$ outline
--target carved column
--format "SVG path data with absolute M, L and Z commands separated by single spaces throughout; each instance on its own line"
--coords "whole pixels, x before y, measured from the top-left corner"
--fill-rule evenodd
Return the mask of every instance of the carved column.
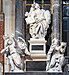
M 25 28 L 24 23 L 24 10 L 23 5 L 24 7 L 24 1 L 22 0 L 16 0 L 15 4 L 16 2 L 15 9 L 15 13 L 16 11 L 15 18 L 15 34 L 16 40 L 19 36 L 25 38 L 25 35 L 24 28 L 25 30 L 24 26 Z
M 58 39 L 59 39 L 59 28 L 60 24 L 59 20 L 60 20 L 59 16 L 60 10 L 60 0 L 54 0 L 53 5 L 53 39 L 54 37 Z

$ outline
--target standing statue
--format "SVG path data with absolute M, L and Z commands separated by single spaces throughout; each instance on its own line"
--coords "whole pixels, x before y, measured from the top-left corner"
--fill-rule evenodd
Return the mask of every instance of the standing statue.
M 24 54 L 30 55 L 30 53 L 28 51 L 27 46 L 23 38 L 19 37 L 18 36 L 18 40 L 15 39 L 13 33 L 11 37 L 5 36 L 4 35 L 4 39 L 6 42 L 6 46 L 1 52 L 1 53 L 6 54 L 7 57 L 9 62 L 10 68 L 10 72 L 23 72 L 23 62 L 25 61 L 22 61 L 21 56 L 26 55 Z
M 27 18 L 25 19 L 26 21 L 26 23 L 30 25 L 30 30 L 29 30 L 32 38 L 44 38 L 45 37 L 47 33 L 47 29 L 49 28 L 49 25 L 51 21 L 50 18 L 51 20 L 50 15 L 51 17 L 49 10 L 44 11 L 46 10 L 42 9 L 40 9 L 40 7 L 38 3 L 34 3 L 34 5 L 33 3 L 30 9 L 30 10 L 29 14 L 27 11 L 25 15 Z
M 66 47 L 66 43 L 64 42 L 59 43 L 61 42 L 57 39 L 55 37 L 52 41 L 52 43 L 47 55 L 47 62 L 46 71 L 49 72 L 62 72 L 62 67 L 64 64 L 64 54 Z

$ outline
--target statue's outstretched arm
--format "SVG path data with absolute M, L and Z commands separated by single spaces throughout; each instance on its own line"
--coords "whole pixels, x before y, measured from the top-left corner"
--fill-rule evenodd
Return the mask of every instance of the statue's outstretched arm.
M 7 50 L 9 46 L 6 47 L 0 51 L 2 52 L 0 53 L 4 54 L 6 50 Z

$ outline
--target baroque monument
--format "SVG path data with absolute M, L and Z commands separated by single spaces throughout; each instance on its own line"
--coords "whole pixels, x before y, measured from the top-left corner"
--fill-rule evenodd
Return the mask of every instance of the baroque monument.
M 49 27 L 49 25 L 51 22 L 51 15 L 49 10 L 40 9 L 40 8 L 39 4 L 34 2 L 31 7 L 29 12 L 26 12 L 25 15 L 26 18 L 25 19 L 27 25 L 29 25 L 30 29 L 29 27 L 29 32 L 31 36 L 29 40 L 28 39 L 29 45 L 29 51 L 27 45 L 25 41 L 22 37 L 16 37 L 19 39 L 16 39 L 13 33 L 10 37 L 8 36 L 4 36 L 3 38 L 5 41 L 5 47 L 6 48 L 2 49 L 1 53 L 4 54 L 6 54 L 6 56 L 8 59 L 8 63 L 10 66 L 10 72 L 24 72 L 25 67 L 23 67 L 27 64 L 24 64 L 24 57 L 27 55 L 31 57 L 32 57 L 32 61 L 35 61 L 35 58 L 37 62 L 38 61 L 41 59 L 42 61 L 46 61 L 46 72 L 62 72 L 62 67 L 64 64 L 64 59 L 65 61 L 64 54 L 66 48 L 66 44 L 65 42 L 61 42 L 56 36 L 57 36 L 57 32 L 56 30 L 52 29 L 55 31 L 56 31 L 56 35 L 55 36 L 52 40 L 52 43 L 49 50 L 47 54 L 46 53 L 46 44 L 47 40 L 45 40 L 45 36 L 47 35 L 47 31 Z M 29 60 L 28 60 L 26 61 L 31 61 Z M 55 25 L 54 28 L 56 27 Z
M 46 72 L 62 72 L 62 67 L 64 64 L 64 54 L 66 47 L 66 43 L 64 42 L 60 42 L 58 38 L 56 37 L 58 35 L 57 32 L 55 32 L 54 33 L 53 37 L 54 35 L 54 37 L 52 41 L 52 43 L 49 50 L 47 54 L 47 56 L 46 55 L 46 44 L 47 40 L 46 42 L 45 37 L 47 34 L 47 30 L 49 27 L 50 22 L 51 24 L 51 16 L 49 10 L 40 9 L 40 7 L 38 3 L 34 3 L 34 5 L 33 3 L 30 9 L 30 11 L 25 13 L 26 18 L 25 19 L 27 24 L 30 25 L 30 29 L 29 30 L 31 37 L 29 41 L 30 45 L 29 47 L 32 58 L 34 54 L 35 55 L 39 57 L 45 56 L 47 57 L 46 59 L 46 64 L 47 62 L 46 68 Z M 56 33 L 56 34 L 55 36 L 55 34 Z

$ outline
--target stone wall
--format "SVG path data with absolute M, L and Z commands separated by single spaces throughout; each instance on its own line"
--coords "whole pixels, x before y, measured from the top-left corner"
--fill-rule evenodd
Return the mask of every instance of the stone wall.
M 3 44 L 4 46 L 3 41 L 4 43 L 3 38 L 4 30 L 4 26 L 3 15 L 4 14 L 0 13 L 0 51 L 3 49 Z M 3 56 L 0 52 L 0 62 L 2 63 L 3 61 Z
M 4 41 L 3 40 L 4 28 L 4 22 L 3 13 L 0 13 L 0 51 L 3 49 Z M 3 69 L 3 61 L 4 63 L 3 55 L 0 53 L 0 75 L 2 75 Z

